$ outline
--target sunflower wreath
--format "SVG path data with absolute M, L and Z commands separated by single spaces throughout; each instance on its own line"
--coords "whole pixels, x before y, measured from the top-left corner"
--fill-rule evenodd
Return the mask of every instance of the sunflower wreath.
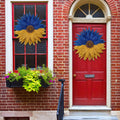
M 22 43 L 24 43 L 26 45 L 28 42 L 30 46 L 32 43 L 33 45 L 39 41 L 41 42 L 40 38 L 44 36 L 43 35 L 47 34 L 45 32 L 45 27 L 42 23 L 42 19 L 41 21 L 38 16 L 31 15 L 30 13 L 25 15 L 24 15 L 18 19 L 17 24 L 15 27 L 15 31 L 16 29 L 15 34 L 19 35 L 16 37 L 19 38 L 19 42 Z
M 100 53 L 103 53 L 103 50 L 105 50 L 105 44 L 104 44 L 105 42 L 102 38 L 101 40 L 102 35 L 98 35 L 100 34 L 96 31 L 94 32 L 93 30 L 87 29 L 85 30 L 84 30 L 77 35 L 77 39 L 78 40 L 74 41 L 74 48 L 76 51 L 77 49 L 76 54 L 79 54 L 79 56 L 82 60 L 82 58 L 85 60 L 94 60 L 96 58 L 97 60 L 97 57 L 100 57 Z

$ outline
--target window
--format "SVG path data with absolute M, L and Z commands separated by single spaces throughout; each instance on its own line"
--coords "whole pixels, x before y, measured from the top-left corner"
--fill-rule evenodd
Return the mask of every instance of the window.
M 29 118 L 27 117 L 6 117 L 5 120 L 29 120 Z
M 93 4 L 89 4 L 91 3 L 87 4 L 86 4 L 79 7 L 76 11 L 74 15 L 74 17 L 79 17 L 86 18 L 84 17 L 89 18 L 104 18 L 104 14 L 102 10 L 97 6 Z
M 24 65 L 32 69 L 37 67 L 38 66 L 42 66 L 42 64 L 45 64 L 47 67 L 48 52 L 47 47 L 48 49 L 48 34 L 47 11 L 47 3 L 13 3 L 12 5 L 13 15 L 12 20 L 13 26 L 12 30 L 13 46 L 13 69 L 14 71 L 18 69 L 17 68 L 23 65 Z M 20 20 L 23 15 L 29 15 L 27 14 L 33 15 L 39 17 L 40 20 L 42 20 L 42 23 L 45 27 L 45 33 L 41 39 L 41 42 L 37 42 L 39 43 L 34 45 L 33 44 L 29 45 L 29 44 L 24 45 L 24 43 L 21 44 L 19 41 L 19 38 L 17 38 L 18 34 L 17 36 L 14 31 L 15 31 L 15 27 L 17 24 L 19 18 Z

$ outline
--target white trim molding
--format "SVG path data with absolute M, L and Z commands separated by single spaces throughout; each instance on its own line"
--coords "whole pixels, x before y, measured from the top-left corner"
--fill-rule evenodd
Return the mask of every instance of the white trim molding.
M 106 23 L 106 34 L 107 46 L 106 57 L 107 55 L 106 60 L 107 60 L 106 63 L 106 76 L 107 74 L 106 83 L 107 81 L 106 88 L 106 106 L 110 108 L 111 106 L 111 13 L 110 9 L 107 4 L 104 0 L 77 0 L 72 4 L 69 14 L 69 81 L 70 79 L 69 84 L 69 91 L 70 95 L 69 100 L 69 107 L 72 107 L 73 105 L 73 96 L 72 75 L 73 70 L 72 67 L 72 58 L 71 60 L 72 56 L 72 23 Z M 85 18 L 78 18 L 74 17 L 74 14 L 78 7 L 83 6 L 81 5 L 86 4 L 88 3 L 92 3 L 100 7 L 102 10 L 105 16 L 104 18 L 99 18 L 101 19 L 97 18 L 96 19 L 94 18 L 89 18 L 91 19 Z
M 109 19 L 111 19 L 111 12 L 107 4 L 104 0 L 76 0 L 71 7 L 69 14 L 69 18 L 74 18 L 74 15 L 78 7 L 82 6 L 83 5 L 88 3 L 92 3 L 96 5 L 100 8 L 101 8 L 105 16 L 103 19 L 107 21 Z M 84 19 L 85 22 L 87 19 Z
M 47 2 L 48 4 L 48 32 L 49 30 L 48 35 L 48 66 L 52 71 L 53 69 L 53 0 L 6 0 L 5 3 L 5 12 L 6 22 L 5 20 L 6 26 L 6 73 L 7 73 L 12 70 L 13 70 L 13 53 L 12 38 L 12 3 L 17 2 Z

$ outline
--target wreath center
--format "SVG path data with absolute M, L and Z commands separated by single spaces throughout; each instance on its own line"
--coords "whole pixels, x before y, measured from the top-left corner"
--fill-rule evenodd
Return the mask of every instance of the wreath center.
M 34 31 L 34 27 L 31 25 L 27 26 L 27 30 L 26 28 L 27 32 L 32 33 Z
M 88 41 L 87 41 L 86 45 L 88 48 L 92 48 L 94 45 L 94 43 L 90 40 Z

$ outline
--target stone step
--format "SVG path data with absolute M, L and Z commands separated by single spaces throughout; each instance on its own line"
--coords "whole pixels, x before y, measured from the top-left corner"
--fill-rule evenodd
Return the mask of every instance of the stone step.
M 118 120 L 117 117 L 113 116 L 66 116 L 62 119 L 65 120 Z
M 72 116 L 95 116 L 93 115 L 102 116 L 110 116 L 110 114 L 111 108 L 109 108 L 105 106 L 71 106 L 73 107 L 69 108 L 69 115 Z

